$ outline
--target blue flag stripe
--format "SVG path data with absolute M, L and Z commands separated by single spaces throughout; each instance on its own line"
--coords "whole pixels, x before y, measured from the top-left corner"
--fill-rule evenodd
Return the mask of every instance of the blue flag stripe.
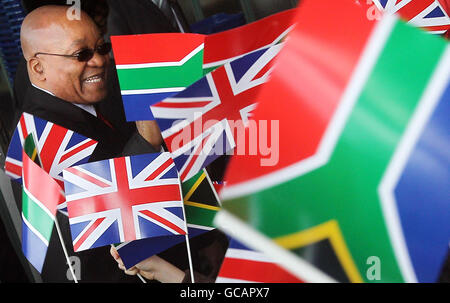
M 45 259 L 48 247 L 47 244 L 42 241 L 28 226 L 23 220 L 22 223 L 22 250 L 25 256 L 32 265 L 41 273 Z

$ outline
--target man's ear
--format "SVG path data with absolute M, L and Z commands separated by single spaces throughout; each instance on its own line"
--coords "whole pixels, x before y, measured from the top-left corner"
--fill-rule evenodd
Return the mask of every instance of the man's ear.
M 43 81 L 45 80 L 44 66 L 43 66 L 41 61 L 37 58 L 31 58 L 28 62 L 29 70 L 33 78 Z

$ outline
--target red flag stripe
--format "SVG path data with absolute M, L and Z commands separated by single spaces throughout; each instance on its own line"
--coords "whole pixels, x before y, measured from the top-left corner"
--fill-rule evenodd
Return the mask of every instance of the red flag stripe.
M 81 145 L 69 152 L 65 154 L 61 157 L 60 162 L 62 162 L 68 159 L 79 152 L 93 145 L 97 144 L 97 142 L 93 140 L 88 140 L 87 142 Z
M 170 159 L 167 159 L 165 163 L 164 163 L 148 177 L 145 181 L 153 180 L 157 177 L 165 170 L 171 165 L 173 164 L 173 162 L 172 158 L 168 158 Z
M 111 38 L 115 60 L 117 65 L 168 62 L 179 62 L 198 47 L 204 43 L 204 35 L 197 34 L 177 33 L 166 33 L 162 34 L 153 34 L 135 35 L 113 36 Z
M 24 116 L 22 116 L 20 120 L 20 128 L 22 133 L 23 139 L 24 141 L 27 136 L 28 136 L 28 132 Z
M 277 265 L 273 263 L 255 261 L 251 260 L 231 258 L 226 257 L 220 270 L 219 277 L 243 280 L 248 281 L 268 283 L 302 283 L 302 281 Z
M 55 216 L 57 205 L 64 202 L 64 198 L 61 193 L 61 189 L 54 179 L 40 167 L 30 159 L 28 155 L 23 151 L 23 179 L 24 185 L 28 192 L 33 196 L 40 202 Z
M 74 251 L 78 251 L 79 248 L 82 244 L 105 219 L 106 218 L 100 218 L 95 221 L 83 235 L 75 244 L 74 242 Z
M 49 135 L 52 139 L 49 143 L 48 139 L 47 141 L 39 152 L 41 156 L 42 167 L 43 167 L 45 171 L 50 172 L 50 170 L 60 147 L 59 142 L 62 142 L 67 133 L 67 129 L 56 125 L 52 125 Z
M 398 11 L 401 17 L 407 20 L 410 20 L 416 16 L 436 1 L 434 0 L 424 0 L 422 1 L 412 1 L 407 4 Z
M 7 159 L 5 162 L 5 171 L 7 171 L 18 176 L 21 176 L 22 174 L 22 166 L 20 166 L 11 162 L 10 163 Z
M 445 25 L 443 26 L 430 26 L 424 27 L 422 28 L 428 31 L 444 31 L 449 29 L 449 25 Z
M 162 223 L 167 226 L 181 235 L 185 235 L 187 233 L 182 229 L 180 228 L 176 225 L 160 216 L 159 216 L 156 214 L 147 210 L 142 210 L 144 211 L 139 211 L 143 214 L 153 219 Z
M 89 182 L 94 184 L 100 187 L 105 188 L 110 186 L 110 184 L 108 184 L 83 172 L 78 169 L 79 168 L 72 167 L 70 168 L 68 168 L 67 171 L 88 181 Z
M 279 13 L 240 27 L 207 36 L 205 42 L 204 64 L 207 64 L 236 57 L 266 46 L 272 43 L 286 30 L 292 25 L 292 20 L 295 14 L 295 9 L 291 9 Z

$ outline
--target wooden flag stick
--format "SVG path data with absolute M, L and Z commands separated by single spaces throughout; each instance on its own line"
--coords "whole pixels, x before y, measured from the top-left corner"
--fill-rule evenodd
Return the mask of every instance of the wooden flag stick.
M 65 257 L 71 273 L 75 283 L 78 283 L 78 280 L 77 280 L 70 260 L 66 249 L 64 239 L 63 241 L 62 235 L 56 215 L 55 216 L 55 224 L 58 234 L 61 245 L 62 246 Z

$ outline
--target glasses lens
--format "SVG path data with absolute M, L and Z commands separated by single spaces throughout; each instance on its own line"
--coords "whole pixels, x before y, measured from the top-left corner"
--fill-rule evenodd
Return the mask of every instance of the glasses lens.
M 93 56 L 94 55 L 94 51 L 90 49 L 85 49 L 81 51 L 77 54 L 78 60 L 78 61 L 83 62 L 89 61 Z
M 104 55 L 108 54 L 111 50 L 112 46 L 111 47 L 111 43 L 108 42 L 98 46 L 97 51 L 100 55 Z

